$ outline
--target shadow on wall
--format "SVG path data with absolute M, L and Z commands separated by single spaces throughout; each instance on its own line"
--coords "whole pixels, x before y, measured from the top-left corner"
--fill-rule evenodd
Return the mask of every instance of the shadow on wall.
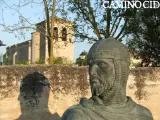
M 35 73 L 28 74 L 25 76 L 21 82 L 20 90 L 20 94 L 18 98 L 19 102 L 20 102 L 21 110 L 21 114 L 17 120 L 60 120 L 60 116 L 56 113 L 52 114 L 49 110 L 48 105 L 49 96 L 50 92 L 50 84 L 47 78 L 42 74 L 38 72 L 33 72 Z
M 51 118 L 53 118 L 50 120 L 61 120 L 61 117 L 57 114 L 59 113 L 54 113 Z

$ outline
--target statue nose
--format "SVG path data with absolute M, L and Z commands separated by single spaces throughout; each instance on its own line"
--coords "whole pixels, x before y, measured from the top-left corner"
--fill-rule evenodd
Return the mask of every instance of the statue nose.
M 97 75 L 97 65 L 93 65 L 91 68 L 91 71 L 90 72 L 93 77 L 96 77 Z

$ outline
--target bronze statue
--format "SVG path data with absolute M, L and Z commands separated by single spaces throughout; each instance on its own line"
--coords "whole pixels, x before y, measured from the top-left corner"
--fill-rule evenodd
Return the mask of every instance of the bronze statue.
M 80 102 L 80 104 L 70 107 L 63 115 L 61 120 L 153 120 L 153 118 L 151 112 L 146 108 L 140 105 L 135 103 L 131 98 L 131 97 L 126 96 L 126 86 L 128 78 L 129 72 L 130 57 L 129 53 L 127 49 L 123 44 L 111 37 L 105 40 L 97 41 L 91 48 L 88 55 L 89 70 L 90 82 L 92 96 L 90 99 L 82 98 Z

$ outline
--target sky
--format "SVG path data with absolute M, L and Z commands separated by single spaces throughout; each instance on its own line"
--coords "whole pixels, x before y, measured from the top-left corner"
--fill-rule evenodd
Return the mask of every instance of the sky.
M 0 3 L 0 24 L 5 24 L 4 23 L 7 25 L 13 26 L 15 24 L 20 25 L 18 24 L 19 20 L 19 13 L 18 13 L 14 10 L 8 7 L 9 6 L 13 6 L 15 9 L 14 4 L 18 4 L 18 1 L 20 0 L 1 0 Z M 31 33 L 34 31 L 29 31 L 25 32 L 25 38 L 19 38 L 19 35 L 16 32 L 17 37 L 14 35 L 16 34 L 5 32 L 3 27 L 0 25 L 0 40 L 2 40 L 5 45 L 6 43 L 6 46 L 1 46 L 0 49 L 0 54 L 5 54 L 6 50 L 6 47 L 9 46 L 26 41 L 31 39 Z M 32 5 L 34 6 L 29 5 L 21 8 L 20 11 L 21 14 L 27 18 L 27 20 L 34 24 L 39 22 L 45 19 L 44 13 L 43 9 L 44 9 L 42 5 L 36 4 Z M 82 42 L 78 42 L 74 43 L 74 62 L 84 50 L 88 52 L 88 51 L 92 45 L 90 44 L 86 41 Z M 7 5 L 5 4 L 6 2 L 7 4 Z M 3 1 L 5 2 L 2 2 Z

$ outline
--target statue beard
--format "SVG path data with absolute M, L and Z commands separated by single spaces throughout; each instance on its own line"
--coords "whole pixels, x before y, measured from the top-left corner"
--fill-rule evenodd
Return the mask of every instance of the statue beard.
M 112 91 L 113 86 L 108 83 L 105 82 L 103 83 L 98 84 L 94 83 L 91 85 L 91 91 L 93 96 L 96 96 L 104 100 L 107 100 L 109 97 Z M 98 81 L 96 80 L 101 81 L 97 79 L 93 81 Z
M 99 85 L 93 84 L 91 88 L 92 95 L 95 96 L 99 96 L 103 94 L 104 90 L 104 86 L 103 85 Z

